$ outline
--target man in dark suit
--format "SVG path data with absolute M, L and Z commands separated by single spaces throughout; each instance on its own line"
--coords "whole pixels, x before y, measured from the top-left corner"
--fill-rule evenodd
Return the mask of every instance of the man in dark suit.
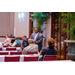
M 22 48 L 24 48 L 28 46 L 29 44 L 28 45 L 28 40 L 25 34 L 23 37 L 22 35 L 22 40 L 23 40 L 22 44 Z
M 33 32 L 30 38 L 34 40 L 33 42 L 38 45 L 39 53 L 42 48 L 43 36 L 40 32 L 39 34 L 39 30 L 36 26 L 35 30 L 34 34 Z

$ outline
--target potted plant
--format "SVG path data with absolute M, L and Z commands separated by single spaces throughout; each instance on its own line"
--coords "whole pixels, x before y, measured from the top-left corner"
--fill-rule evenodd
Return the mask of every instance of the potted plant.
M 64 28 L 63 31 L 68 33 L 72 35 L 72 40 L 64 40 L 64 42 L 68 42 L 68 53 L 67 54 L 70 59 L 75 60 L 75 12 L 70 12 L 66 13 L 62 13 L 61 16 L 62 18 L 58 21 L 62 21 L 61 22 L 66 24 L 70 24 L 70 31 L 68 28 Z M 70 36 L 70 35 L 69 34 L 69 36 Z

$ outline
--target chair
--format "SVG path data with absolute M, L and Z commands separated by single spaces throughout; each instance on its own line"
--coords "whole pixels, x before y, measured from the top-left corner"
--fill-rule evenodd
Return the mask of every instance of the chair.
M 9 47 L 5 45 L 5 46 L 2 47 Z
M 38 52 L 28 52 L 25 54 L 38 54 Z
M 20 56 L 5 56 L 5 60 L 3 61 L 8 62 L 19 62 L 20 60 Z
M 21 45 L 16 45 L 18 46 L 14 46 L 17 47 L 21 47 Z
M 24 61 L 38 61 L 38 56 L 24 56 Z
M 23 50 L 25 48 L 20 48 Z
M 22 55 L 22 52 L 16 52 L 18 51 L 12 52 L 14 51 L 11 52 L 10 50 L 10 55 Z
M 6 48 L 6 51 L 16 51 L 16 48 L 13 48 L 9 47 L 11 48 Z
M 46 61 L 50 61 L 57 60 L 57 55 L 45 55 L 43 60 Z
M 0 48 L 0 51 L 2 51 L 2 48 Z
M 0 51 L 0 55 L 9 55 L 9 52 L 5 51 Z

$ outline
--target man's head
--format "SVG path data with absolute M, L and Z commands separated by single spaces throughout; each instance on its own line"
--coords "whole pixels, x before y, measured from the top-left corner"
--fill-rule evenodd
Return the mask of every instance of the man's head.
M 22 41 L 23 40 L 28 37 L 25 35 L 23 35 L 22 37 Z
M 28 43 L 31 44 L 33 44 L 33 40 L 32 39 L 28 39 Z
M 36 26 L 35 28 L 35 33 L 38 33 L 39 31 L 39 30 Z
M 9 38 L 9 35 L 6 35 L 6 38 Z
M 55 47 L 54 46 L 54 39 L 53 38 L 49 38 L 47 42 L 48 42 L 48 46 L 51 48 Z
M 18 40 L 20 38 L 17 36 L 15 36 L 15 40 Z

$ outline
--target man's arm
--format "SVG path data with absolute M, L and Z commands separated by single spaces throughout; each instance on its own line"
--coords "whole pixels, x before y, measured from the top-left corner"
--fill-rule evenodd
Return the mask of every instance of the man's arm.
M 42 42 L 43 40 L 43 36 L 42 34 L 40 38 L 37 42 L 36 40 L 36 44 L 38 44 Z
M 4 43 L 8 42 L 7 41 L 7 39 L 5 39 Z
M 30 39 L 33 39 L 33 34 L 32 32 Z
M 27 45 L 27 41 L 25 39 L 23 42 L 23 47 L 26 47 Z

